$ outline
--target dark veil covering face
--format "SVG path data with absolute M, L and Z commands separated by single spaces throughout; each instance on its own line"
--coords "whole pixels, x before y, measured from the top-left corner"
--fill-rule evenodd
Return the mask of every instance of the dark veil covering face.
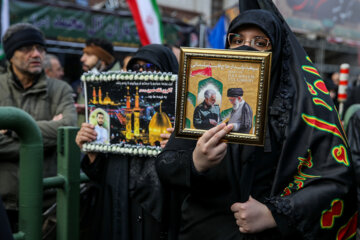
M 178 72 L 178 63 L 176 57 L 171 50 L 167 47 L 160 44 L 151 44 L 142 47 L 138 49 L 138 50 L 131 59 L 128 64 L 127 67 L 128 70 L 132 68 L 132 66 L 137 63 L 136 62 L 137 60 L 141 60 L 154 64 L 159 68 L 161 72 L 171 72 L 177 74 Z
M 275 221 L 280 214 L 287 224 L 298 230 L 304 239 L 338 239 L 349 239 L 356 234 L 357 211 L 356 206 L 356 183 L 348 143 L 341 125 L 337 112 L 321 77 L 317 70 L 273 4 L 268 1 L 258 1 L 267 4 L 258 4 L 272 11 L 258 9 L 243 11 L 229 26 L 229 32 L 236 32 L 241 26 L 252 25 L 259 27 L 271 40 L 273 55 L 268 105 L 269 104 L 266 140 L 265 147 L 239 146 L 239 152 L 232 150 L 230 177 L 236 180 L 239 184 L 233 188 L 245 188 L 243 183 L 252 178 L 243 178 L 245 170 L 239 167 L 239 162 L 246 162 L 253 156 L 259 156 L 254 161 L 255 167 L 258 159 L 272 161 L 277 166 L 271 194 L 266 203 L 273 213 Z M 277 221 L 279 230 L 285 234 L 288 228 Z

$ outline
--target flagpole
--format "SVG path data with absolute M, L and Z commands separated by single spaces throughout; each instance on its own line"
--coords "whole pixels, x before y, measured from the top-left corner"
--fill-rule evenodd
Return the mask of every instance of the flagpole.
M 1 9 L 0 10 L 1 22 L 1 26 L 0 31 L 1 29 L 0 35 L 2 40 L 2 38 L 5 32 L 9 26 L 9 4 L 8 0 L 0 0 L 0 5 Z M 0 42 L 0 60 L 4 59 L 5 57 L 5 55 L 3 49 L 1 39 Z
M 9 26 L 9 1 L 7 0 L 1 0 L 1 37 L 2 37 Z

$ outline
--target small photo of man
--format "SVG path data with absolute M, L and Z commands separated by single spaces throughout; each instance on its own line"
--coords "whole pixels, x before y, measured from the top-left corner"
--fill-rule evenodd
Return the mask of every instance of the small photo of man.
M 107 113 L 104 110 L 100 109 L 95 109 L 90 115 L 90 123 L 94 125 L 95 126 L 95 130 L 97 133 L 97 139 L 93 142 L 95 143 L 108 144 L 109 142 L 109 117 Z

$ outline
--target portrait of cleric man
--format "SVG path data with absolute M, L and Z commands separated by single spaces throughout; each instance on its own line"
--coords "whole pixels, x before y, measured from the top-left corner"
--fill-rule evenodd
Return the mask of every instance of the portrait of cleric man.
M 244 93 L 243 89 L 241 88 L 230 88 L 227 92 L 227 96 L 231 104 L 233 105 L 228 124 L 230 123 L 234 126 L 232 130 L 234 132 L 242 133 L 247 134 L 249 133 L 252 127 L 253 112 L 249 104 L 242 98 Z
M 194 111 L 193 118 L 193 124 L 196 129 L 202 129 L 207 130 L 213 127 L 218 125 L 221 120 L 220 109 L 219 105 L 215 104 L 216 100 L 216 91 L 212 89 L 207 89 L 204 93 L 204 101 L 197 106 Z

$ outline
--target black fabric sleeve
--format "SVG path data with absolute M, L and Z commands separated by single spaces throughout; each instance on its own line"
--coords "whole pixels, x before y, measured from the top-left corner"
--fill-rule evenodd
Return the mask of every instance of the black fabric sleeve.
M 190 186 L 191 165 L 192 159 L 191 155 L 193 151 L 178 150 L 180 151 L 165 151 L 160 154 L 157 158 L 156 164 L 156 168 L 160 178 L 165 184 L 174 186 L 182 188 L 189 188 Z
M 156 169 L 158 173 L 159 177 L 163 184 L 170 185 L 173 187 L 186 188 L 190 187 L 191 166 L 192 158 L 192 153 L 196 145 L 196 141 L 183 139 L 175 138 L 174 134 L 172 134 L 166 146 L 162 152 L 158 156 L 155 161 Z
M 285 237 L 288 236 L 293 236 L 296 231 L 297 231 L 294 225 L 296 221 L 296 217 L 292 214 L 290 203 L 291 202 L 286 199 L 281 198 L 277 197 L 273 197 L 271 198 L 267 198 L 264 203 L 268 208 L 271 212 L 274 219 L 277 225 L 277 229 L 280 231 L 281 235 Z
M 104 162 L 105 162 L 107 157 L 105 154 L 99 153 L 93 163 L 90 163 L 90 161 L 87 155 L 85 155 L 81 163 L 81 167 L 82 169 L 88 177 L 92 180 L 99 182 L 101 181 L 104 170 Z

